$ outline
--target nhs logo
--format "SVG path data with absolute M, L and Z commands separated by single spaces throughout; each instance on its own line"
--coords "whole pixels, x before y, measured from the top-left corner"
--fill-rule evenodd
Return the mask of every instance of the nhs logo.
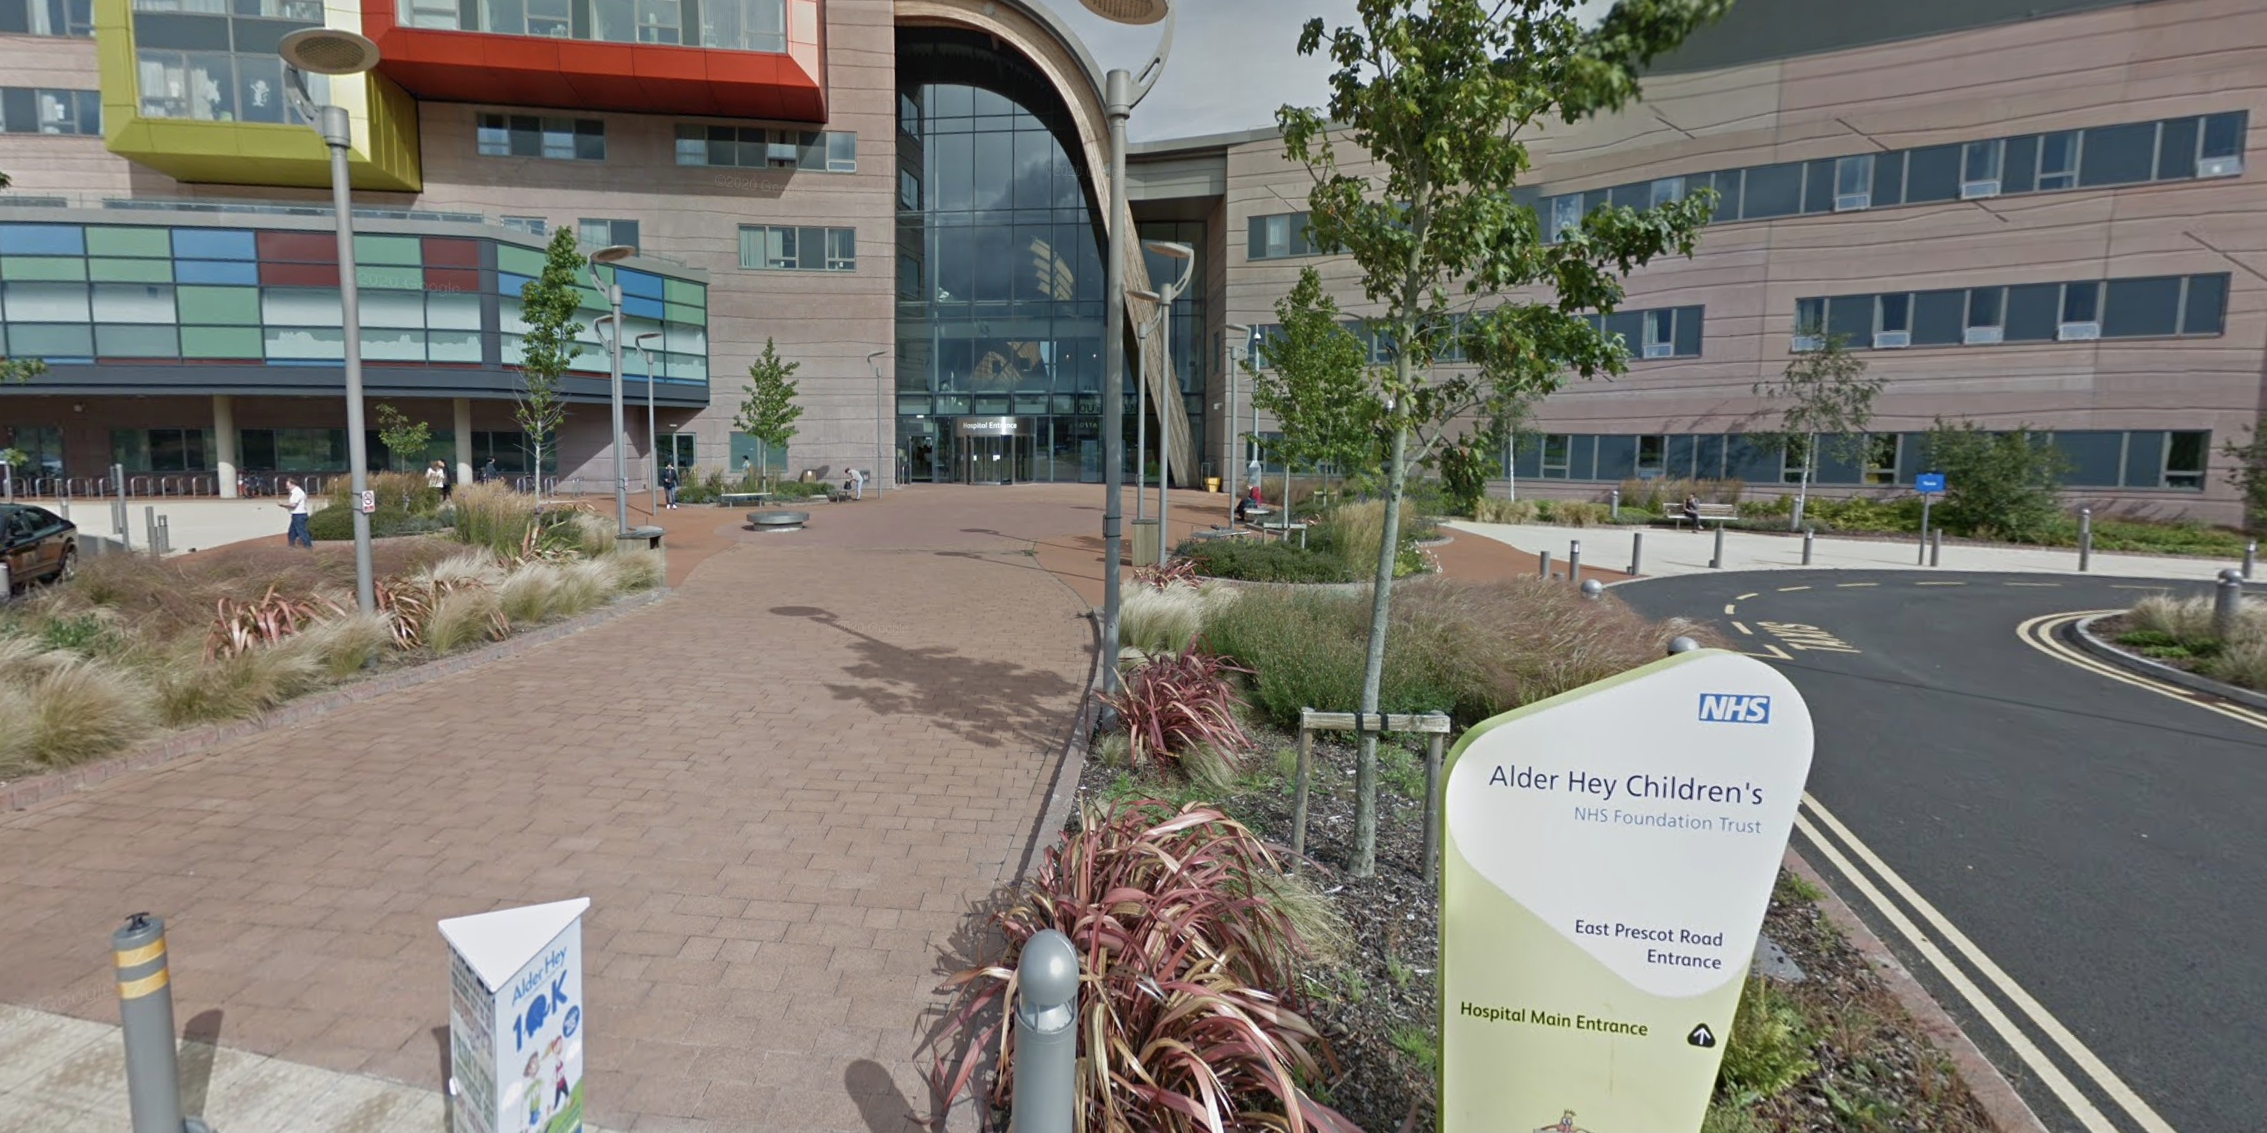
M 1770 721 L 1770 697 L 1761 695 L 1733 694 L 1704 694 L 1699 695 L 1698 720 L 1702 722 L 1764 724 Z

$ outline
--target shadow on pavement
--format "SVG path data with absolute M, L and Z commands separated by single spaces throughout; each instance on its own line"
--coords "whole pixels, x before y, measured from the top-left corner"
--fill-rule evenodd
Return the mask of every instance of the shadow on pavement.
M 949 646 L 899 646 L 842 624 L 834 612 L 817 607 L 781 606 L 767 611 L 777 616 L 806 618 L 837 630 L 854 639 L 851 648 L 859 660 L 843 669 L 844 675 L 864 683 L 824 685 L 837 699 L 861 701 L 878 716 L 912 715 L 933 722 L 965 740 L 992 749 L 1008 743 L 1051 743 L 1061 724 L 1062 704 L 1082 690 L 1059 675 L 1008 661 L 970 657 Z
M 844 1087 L 857 1106 L 868 1129 L 873 1133 L 917 1133 L 927 1128 L 897 1086 L 886 1068 L 871 1060 L 859 1060 L 849 1065 L 844 1072 Z
M 204 1011 L 191 1018 L 183 1028 L 178 1058 L 180 1088 L 183 1114 L 202 1117 L 207 1107 L 210 1083 L 224 1018 L 224 1010 L 216 1008 Z

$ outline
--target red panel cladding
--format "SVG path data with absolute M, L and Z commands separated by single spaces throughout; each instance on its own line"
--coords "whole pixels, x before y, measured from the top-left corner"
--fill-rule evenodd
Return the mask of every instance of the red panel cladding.
M 480 273 L 477 269 L 427 267 L 424 272 L 424 288 L 430 292 L 477 292 L 481 290 Z
M 335 265 L 337 261 L 336 235 L 329 233 L 299 232 L 273 230 L 263 230 L 256 233 L 257 256 L 263 261 L 282 261 L 306 263 L 329 263 Z
M 273 286 L 339 287 L 339 267 L 335 263 L 325 264 L 261 262 L 259 269 L 261 284 Z
M 431 266 L 464 267 L 478 268 L 479 263 L 480 243 L 470 239 L 439 237 L 424 237 L 421 242 L 423 263 Z

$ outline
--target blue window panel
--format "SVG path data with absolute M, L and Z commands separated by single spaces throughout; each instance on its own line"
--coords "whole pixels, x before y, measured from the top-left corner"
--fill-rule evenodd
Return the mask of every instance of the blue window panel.
M 2053 443 L 2071 463 L 2063 482 L 2068 485 L 2090 487 L 2118 487 L 2125 437 L 2121 431 L 2066 431 L 2053 434 Z
M 2134 431 L 2127 434 L 2127 442 L 2123 481 L 2125 487 L 2152 488 L 2162 487 L 2162 474 L 2166 433 L 2159 431 Z
M 1663 476 L 1681 478 L 1694 475 L 1696 448 L 1697 441 L 1705 439 L 1686 434 L 1673 434 L 1666 438 L 1663 468 Z
M 1520 438 L 1514 450 L 1513 471 L 1515 478 L 1530 480 L 1541 478 L 1542 466 L 1543 438 L 1537 435 L 1528 435 Z
M 1814 474 L 1814 482 L 1819 484 L 1854 485 L 1863 483 L 1862 471 L 1843 448 L 1844 440 L 1839 434 L 1822 434 L 1819 439 L 1820 447 L 1819 458 Z
M 1781 454 L 1759 445 L 1752 439 L 1742 434 L 1733 434 L 1728 438 L 1727 477 L 1744 481 L 1750 484 L 1776 485 L 1781 483 Z
M 665 317 L 665 305 L 659 298 L 646 298 L 625 294 L 623 301 L 623 310 L 626 316 L 652 319 L 658 321 Z
M 1634 475 L 1637 446 L 1635 435 L 1602 435 L 1597 438 L 1596 474 L 1597 478 L 1609 480 L 1620 480 Z
M 1598 435 L 1575 435 L 1571 438 L 1568 473 L 1568 479 L 1590 480 L 1596 478 L 1596 465 L 1595 461 Z
M 253 260 L 257 258 L 253 233 L 249 230 L 186 228 L 175 228 L 172 233 L 174 256 L 184 259 L 238 260 Z
M 1705 479 L 1718 479 L 1724 476 L 1726 440 L 1722 434 L 1706 434 L 1695 437 L 1694 476 Z
M 525 285 L 533 281 L 533 277 L 498 271 L 499 293 L 509 296 L 520 296 Z
M 255 285 L 259 282 L 256 263 L 244 262 L 177 260 L 174 266 L 176 282 L 192 284 L 216 284 Z
M 29 255 L 85 255 L 83 229 L 76 225 L 44 224 L 0 224 L 0 254 Z
M 665 298 L 663 280 L 659 276 L 644 272 L 617 268 L 616 277 L 625 295 L 660 300 Z

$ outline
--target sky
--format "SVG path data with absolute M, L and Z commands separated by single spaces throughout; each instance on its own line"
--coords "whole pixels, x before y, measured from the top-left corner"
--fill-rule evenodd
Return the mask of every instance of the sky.
M 1330 65 L 1326 57 L 1300 57 L 1295 49 L 1302 24 L 1318 15 L 1333 27 L 1353 21 L 1357 0 L 1178 0 L 1176 40 L 1163 77 L 1129 122 L 1129 137 L 1135 141 L 1199 136 L 1273 126 L 1275 109 L 1287 102 L 1318 107 L 1325 102 Z M 1155 46 L 1160 26 L 1126 27 L 1090 15 L 1077 0 L 1037 0 L 1064 18 L 1105 70 L 1116 67 L 1138 72 Z M 1580 8 L 1603 12 L 1611 0 L 1581 0 Z

